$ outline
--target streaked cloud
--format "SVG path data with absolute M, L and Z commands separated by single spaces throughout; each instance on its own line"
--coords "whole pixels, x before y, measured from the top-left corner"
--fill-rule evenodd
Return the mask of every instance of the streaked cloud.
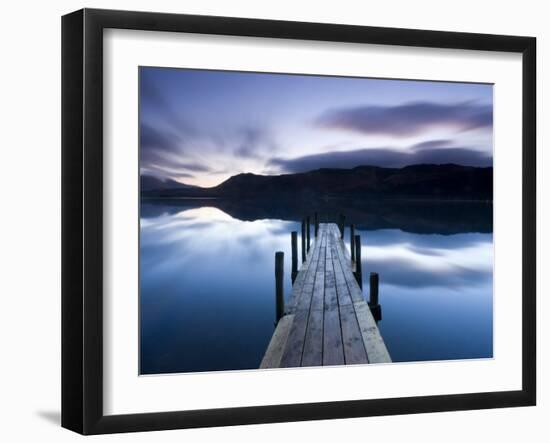
M 392 106 L 370 105 L 329 110 L 319 116 L 314 123 L 318 126 L 329 129 L 338 129 L 367 134 L 387 135 L 397 137 L 404 137 L 417 135 L 437 127 L 446 127 L 460 131 L 493 127 L 492 106 L 470 102 L 466 102 L 451 104 L 444 104 L 425 101 L 427 102 L 413 102 Z
M 422 142 L 417 143 L 411 146 L 410 149 L 415 150 L 428 149 L 439 148 L 443 148 L 451 146 L 453 143 L 453 141 L 449 139 L 438 139 L 434 140 L 429 140 Z

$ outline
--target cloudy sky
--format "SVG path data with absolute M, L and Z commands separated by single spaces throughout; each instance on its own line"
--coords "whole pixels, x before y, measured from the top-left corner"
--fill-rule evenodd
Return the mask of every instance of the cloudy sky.
M 492 85 L 270 74 L 140 67 L 140 173 L 201 186 L 214 186 L 238 173 L 277 174 L 306 171 L 324 167 L 350 168 L 361 165 L 396 167 L 421 163 L 453 163 L 476 166 L 492 166 Z

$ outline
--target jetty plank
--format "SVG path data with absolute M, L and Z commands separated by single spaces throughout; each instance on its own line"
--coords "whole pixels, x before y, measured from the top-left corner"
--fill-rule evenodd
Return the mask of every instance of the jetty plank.
M 334 266 L 334 272 L 336 284 L 336 289 L 338 298 L 338 302 L 340 306 L 347 305 L 352 305 L 351 293 L 346 279 L 344 273 L 342 265 L 340 261 L 336 256 L 336 250 L 335 252 L 335 259 L 333 264 Z
M 351 266 L 344 256 L 342 252 L 340 247 L 336 247 L 337 254 L 338 258 L 344 278 L 347 284 L 349 291 L 349 295 L 354 303 L 360 301 L 364 301 L 364 299 L 361 288 L 359 286 L 356 279 Z
M 358 323 L 355 310 L 353 305 L 345 305 L 340 307 L 340 315 L 345 364 L 364 364 L 369 362 L 365 348 L 363 336 Z
M 307 258 L 299 272 L 294 283 L 291 295 L 285 307 L 285 312 L 290 314 L 294 312 L 298 306 L 298 302 L 303 292 L 308 293 L 312 290 L 312 286 L 314 282 L 314 274 L 312 277 L 311 272 L 316 272 L 318 255 L 319 250 L 318 247 L 320 245 L 321 239 L 315 241 L 314 248 Z M 320 231 L 326 233 L 325 227 Z
M 369 362 L 370 363 L 390 363 L 392 360 L 372 314 L 368 306 L 367 302 L 363 301 L 364 302 L 354 303 L 355 312 L 356 312 Z
M 322 366 L 323 345 L 322 343 L 323 337 L 323 310 L 312 310 L 309 315 L 301 366 Z
M 264 356 L 260 365 L 260 368 L 269 368 L 280 367 L 281 360 L 292 325 L 294 319 L 294 315 L 287 315 L 282 317 L 278 324 L 269 344 L 268 348 Z
M 323 309 L 324 303 L 325 281 L 325 267 L 326 243 L 326 238 L 327 237 L 323 238 L 320 246 L 320 250 L 318 263 L 317 270 L 315 274 L 315 279 L 311 303 L 311 310 L 316 310 Z
M 340 324 L 339 312 L 338 307 L 334 309 L 324 309 L 324 316 L 323 339 L 323 365 L 341 365 L 345 364 L 341 329 Z
M 297 301 L 296 306 L 296 310 L 309 310 L 311 306 L 311 303 L 314 292 L 314 288 L 317 271 L 320 261 L 321 248 L 320 245 L 314 249 L 313 253 L 314 255 L 311 263 L 308 269 L 301 293 Z
M 325 294 L 324 292 L 325 309 L 336 309 L 338 306 L 337 290 L 336 285 L 333 260 L 332 255 L 332 244 L 327 249 L 326 259 L 325 266 L 326 271 L 325 276 Z
M 309 312 L 304 310 L 302 310 L 295 313 L 287 342 L 281 358 L 280 367 L 297 367 L 301 365 L 302 355 Z

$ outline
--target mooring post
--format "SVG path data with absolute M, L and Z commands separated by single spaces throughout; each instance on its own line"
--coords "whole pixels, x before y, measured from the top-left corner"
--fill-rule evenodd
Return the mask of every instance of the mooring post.
M 284 288 L 283 284 L 284 272 L 284 252 L 279 251 L 275 253 L 275 285 L 276 307 L 276 321 L 278 322 L 284 313 Z
M 315 231 L 315 236 L 317 239 L 318 235 L 319 227 L 319 221 L 318 214 L 316 211 L 314 214 Z
M 372 272 L 370 274 L 370 288 L 369 305 L 372 307 L 379 305 L 379 277 L 378 273 Z
M 362 289 L 362 274 L 361 251 L 361 242 L 360 235 L 355 235 L 355 257 L 356 267 L 355 276 L 360 288 Z
M 377 322 L 381 321 L 382 317 L 382 309 L 379 303 L 379 277 L 378 273 L 372 272 L 370 274 L 370 292 L 368 305 L 375 320 Z
M 307 241 L 307 252 L 309 252 L 310 248 L 310 216 L 307 216 L 306 219 L 306 223 Z
M 355 226 L 356 225 L 352 224 L 350 226 L 350 240 L 351 260 L 355 262 Z
M 302 262 L 305 262 L 306 260 L 306 242 L 305 238 L 306 230 L 305 225 L 305 221 L 303 218 L 301 228 L 301 240 L 302 258 Z
M 292 265 L 291 276 L 292 282 L 293 284 L 295 280 L 298 272 L 297 267 L 298 258 L 297 231 L 292 231 L 291 234 L 291 241 L 292 261 Z

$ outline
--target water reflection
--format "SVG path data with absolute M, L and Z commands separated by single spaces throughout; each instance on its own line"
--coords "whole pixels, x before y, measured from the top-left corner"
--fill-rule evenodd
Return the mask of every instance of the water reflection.
M 292 221 L 299 220 L 306 214 L 319 213 L 322 219 L 327 218 L 335 222 L 339 214 L 345 214 L 347 222 L 356 224 L 360 228 L 369 230 L 388 229 L 398 229 L 407 232 L 433 234 L 454 234 L 464 232 L 492 233 L 492 204 L 487 202 L 437 201 L 412 201 L 331 199 L 313 200 L 296 199 L 276 200 L 272 199 L 260 200 L 235 200 L 213 199 L 204 200 L 192 199 L 175 199 L 143 200 L 147 203 L 142 206 L 141 214 L 143 218 L 155 217 L 162 214 L 174 214 L 186 209 L 204 206 L 217 208 L 236 219 L 244 221 L 252 221 L 264 219 L 288 220 Z
M 274 252 L 285 251 L 285 296 L 290 294 L 290 231 L 300 231 L 299 220 L 302 214 L 283 213 L 280 217 L 265 217 L 260 214 L 241 219 L 222 210 L 218 205 L 195 202 L 142 201 L 140 261 L 141 373 L 187 372 L 257 368 L 273 332 L 275 313 L 274 286 Z M 443 221 L 452 216 L 443 216 L 441 209 L 431 222 L 424 204 L 422 210 L 402 212 L 390 218 L 387 211 L 384 220 L 401 220 L 389 224 L 390 229 L 372 229 L 372 218 L 382 219 L 378 214 L 364 216 L 357 210 L 352 213 L 362 239 L 363 275 L 378 271 L 380 277 L 380 301 L 384 314 L 379 326 L 394 361 L 442 360 L 456 358 L 492 357 L 492 228 L 492 208 L 478 205 L 461 220 L 441 230 Z M 364 281 L 364 294 L 367 299 L 369 283 Z M 479 231 L 467 230 L 466 225 L 480 227 Z M 431 233 L 425 232 L 429 226 L 436 226 Z M 441 231 L 453 231 L 453 235 L 443 235 Z M 451 215 L 458 209 L 452 205 Z M 415 232 L 423 225 L 422 233 Z
M 452 236 L 408 234 L 397 230 L 382 230 L 380 231 L 363 231 L 362 257 L 365 261 L 364 269 L 383 270 L 383 283 L 411 288 L 453 287 L 463 289 L 467 287 L 474 287 L 484 282 L 491 281 L 493 257 L 492 240 L 492 234 L 457 234 Z

